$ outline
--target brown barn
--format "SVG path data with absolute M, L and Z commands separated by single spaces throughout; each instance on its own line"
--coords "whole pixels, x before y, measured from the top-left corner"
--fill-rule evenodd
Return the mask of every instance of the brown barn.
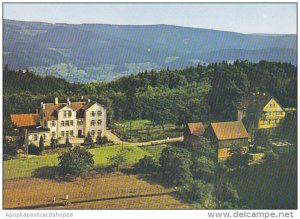
M 244 147 L 248 147 L 248 134 L 246 130 L 246 129 L 241 121 L 235 121 L 231 122 L 227 122 L 211 123 L 207 128 L 204 134 L 204 136 L 208 139 L 215 145 L 218 150 L 218 160 L 226 159 L 229 155 L 229 148 L 233 145 L 241 145 Z
M 189 148 L 198 148 L 200 145 L 200 138 L 204 136 L 203 135 L 205 131 L 205 129 L 201 121 L 197 123 L 188 123 L 184 131 L 184 144 Z

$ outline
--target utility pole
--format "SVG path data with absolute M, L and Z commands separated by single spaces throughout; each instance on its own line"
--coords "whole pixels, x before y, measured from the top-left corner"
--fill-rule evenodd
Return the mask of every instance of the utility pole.
M 25 151 L 24 151 L 26 159 L 28 159 L 28 130 L 26 129 L 24 129 L 24 137 Z

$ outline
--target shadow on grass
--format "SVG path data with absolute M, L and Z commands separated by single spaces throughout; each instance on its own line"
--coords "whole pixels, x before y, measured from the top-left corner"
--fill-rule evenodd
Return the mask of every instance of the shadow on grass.
M 98 198 L 86 200 L 73 200 L 75 201 L 70 200 L 71 204 L 77 204 L 84 203 L 97 202 L 104 201 L 117 200 L 134 198 L 153 197 L 167 195 L 172 195 L 173 192 L 165 192 L 163 193 L 154 193 L 150 194 L 134 195 L 120 196 L 116 197 L 102 198 Z M 53 207 L 64 206 L 64 202 L 56 202 L 56 203 L 33 205 L 27 206 L 23 206 L 11 208 L 5 208 L 8 209 L 33 209 L 42 208 Z
M 37 169 L 35 169 L 32 173 L 32 177 L 35 177 L 43 179 L 58 179 L 58 167 L 56 166 L 44 166 L 46 167 L 41 167 Z

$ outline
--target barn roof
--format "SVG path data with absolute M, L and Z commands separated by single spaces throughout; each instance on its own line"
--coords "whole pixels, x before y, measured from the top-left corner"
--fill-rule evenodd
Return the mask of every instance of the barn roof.
M 216 136 L 218 140 L 241 139 L 239 138 L 248 138 L 248 134 L 246 130 L 246 129 L 241 121 L 235 121 L 231 122 L 227 122 L 211 123 L 211 125 L 212 129 Z
M 39 115 L 37 114 L 12 114 L 11 116 L 11 120 L 15 126 L 19 127 L 23 127 L 34 126 L 38 124 L 39 122 Z
M 190 132 L 192 134 L 196 136 L 200 136 L 198 137 L 202 136 L 205 130 L 205 129 L 202 122 L 197 122 L 199 123 L 188 123 L 187 125 Z

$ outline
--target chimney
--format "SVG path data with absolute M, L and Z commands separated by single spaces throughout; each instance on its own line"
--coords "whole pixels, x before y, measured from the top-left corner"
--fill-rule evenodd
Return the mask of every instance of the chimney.
M 257 94 L 258 95 L 261 93 L 258 91 Z
M 267 93 L 263 93 L 263 96 L 267 95 L 265 94 Z
M 90 103 L 90 99 L 88 99 L 88 103 Z
M 58 105 L 59 102 L 58 97 L 55 97 L 55 102 L 54 100 L 55 105 Z
M 69 98 L 67 98 L 67 102 L 69 102 Z
M 81 100 L 83 100 L 83 96 L 81 96 Z
M 42 107 L 43 109 L 44 111 L 45 109 L 45 105 L 44 103 Z
M 43 102 L 41 102 L 41 109 L 43 105 Z
M 68 101 L 68 105 L 71 105 L 71 101 Z

